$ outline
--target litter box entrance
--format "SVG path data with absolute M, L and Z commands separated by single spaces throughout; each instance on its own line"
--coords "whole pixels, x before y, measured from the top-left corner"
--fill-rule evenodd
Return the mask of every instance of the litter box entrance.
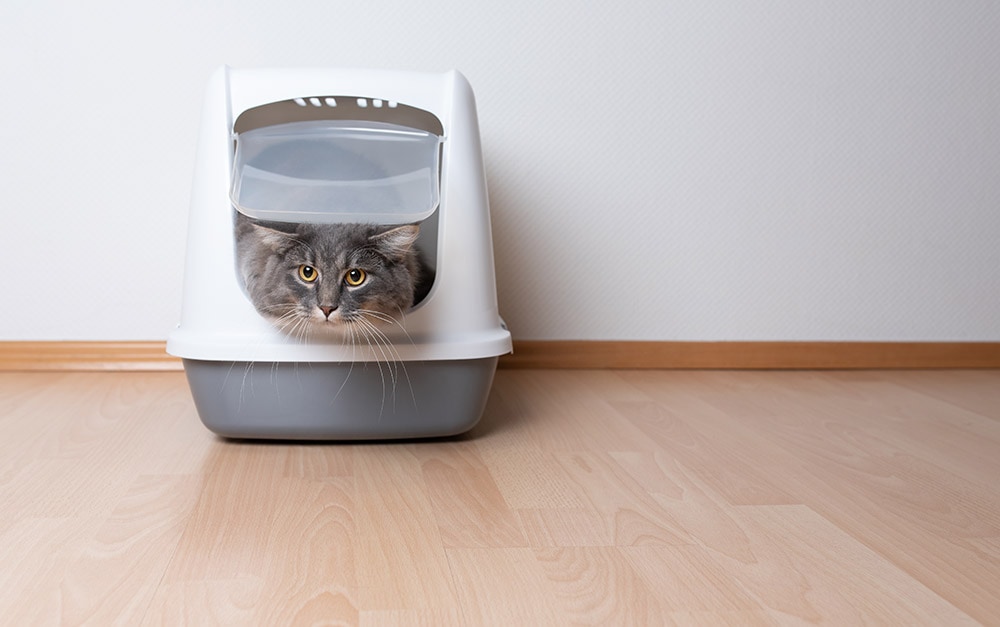
M 235 210 L 251 218 L 270 222 L 327 224 L 346 223 L 372 223 L 384 225 L 421 224 L 421 233 L 415 245 L 432 276 L 436 270 L 439 193 L 442 154 L 443 128 L 437 117 L 426 111 L 384 99 L 341 96 L 300 97 L 255 107 L 240 114 L 233 125 L 234 151 L 230 195 Z
M 407 224 L 420 222 L 432 215 L 439 202 L 442 125 L 434 115 L 420 109 L 381 99 L 338 96 L 301 97 L 255 107 L 240 114 L 232 127 L 235 146 L 230 193 L 233 204 L 241 213 L 256 219 L 286 222 Z
M 428 217 L 439 204 L 439 135 L 381 122 L 312 121 L 283 124 L 261 128 L 237 135 L 231 191 L 231 199 L 238 210 L 252 218 L 285 222 L 335 223 L 340 222 L 369 222 L 383 224 L 402 224 L 419 222 Z

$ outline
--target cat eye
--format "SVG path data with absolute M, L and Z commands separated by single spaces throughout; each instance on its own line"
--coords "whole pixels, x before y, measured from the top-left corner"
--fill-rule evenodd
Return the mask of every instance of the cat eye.
M 349 286 L 356 287 L 362 284 L 366 278 L 366 274 L 363 270 L 354 268 L 348 271 L 344 279 L 345 283 Z
M 319 272 L 310 266 L 304 264 L 299 266 L 298 271 L 298 275 L 300 279 L 308 283 L 314 282 L 318 278 Z

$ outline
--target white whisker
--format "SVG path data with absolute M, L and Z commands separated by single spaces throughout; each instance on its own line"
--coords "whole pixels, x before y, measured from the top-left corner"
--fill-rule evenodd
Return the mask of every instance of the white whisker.
M 349 337 L 351 341 L 352 357 L 347 375 L 345 377 L 343 382 L 335 394 L 331 402 L 331 403 L 337 399 L 347 384 L 353 370 L 355 364 L 356 352 L 356 346 L 354 334 L 354 329 L 349 325 L 347 325 L 347 329 L 348 333 L 343 337 L 343 343 L 346 343 L 347 338 Z
M 385 362 L 389 373 L 392 387 L 393 406 L 395 410 L 395 395 L 398 375 L 394 359 L 390 359 L 391 354 L 388 350 L 388 345 L 383 336 L 373 324 L 363 318 L 358 318 L 356 322 L 365 332 L 372 342 L 374 347 Z M 378 363 L 378 355 L 376 355 L 376 362 Z
M 372 317 L 380 321 L 393 324 L 404 334 L 411 345 L 415 345 L 415 344 L 412 338 L 401 321 L 390 315 L 385 313 L 366 309 L 360 309 L 357 311 L 363 315 L 363 316 Z M 402 308 L 399 308 L 401 318 L 403 316 L 403 312 Z
M 372 340 L 364 326 L 359 326 L 358 330 L 363 332 L 363 337 L 367 342 L 372 353 L 372 354 L 376 356 L 375 363 L 378 368 L 382 384 L 382 398 L 379 416 L 379 420 L 380 422 L 384 412 L 385 400 L 385 376 L 380 362 L 375 354 L 375 349 L 372 343 Z M 353 324 L 360 320 L 360 318 L 350 322 Z
M 364 320 L 368 328 L 381 339 L 381 341 L 385 348 L 390 354 L 395 368 L 401 367 L 407 382 L 415 410 L 417 403 L 411 379 L 409 377 L 405 362 L 400 356 L 398 351 L 387 335 L 375 325 L 368 320 Z M 395 406 L 396 380 L 394 379 L 393 385 L 394 401 Z M 370 312 L 367 310 L 362 310 L 365 316 L 380 312 Z M 408 339 L 413 343 L 408 334 L 406 334 Z M 376 316 L 380 320 L 384 318 Z M 398 379 L 398 371 L 395 378 Z M 400 327 L 405 334 L 406 331 Z M 382 317 L 386 314 L 380 314 Z

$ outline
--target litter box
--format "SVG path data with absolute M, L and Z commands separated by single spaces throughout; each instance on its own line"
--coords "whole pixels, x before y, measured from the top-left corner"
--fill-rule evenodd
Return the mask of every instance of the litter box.
M 205 99 L 191 200 L 181 321 L 168 338 L 167 351 L 181 358 L 200 419 L 209 430 L 228 438 L 337 440 L 435 437 L 461 433 L 473 427 L 482 415 L 499 356 L 511 352 L 511 337 L 498 313 L 488 201 L 474 96 L 468 81 L 456 71 L 438 74 L 391 71 L 238 69 L 220 68 L 209 81 Z M 420 234 L 415 244 L 435 275 L 428 294 L 397 322 L 380 328 L 390 345 L 345 342 L 339 337 L 287 335 L 257 313 L 236 270 L 235 210 L 254 218 L 282 222 L 420 224 Z M 268 160 L 268 153 L 292 158 Z

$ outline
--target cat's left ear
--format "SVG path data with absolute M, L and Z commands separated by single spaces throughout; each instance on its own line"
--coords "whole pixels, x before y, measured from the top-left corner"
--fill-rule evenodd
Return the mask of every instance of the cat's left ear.
M 404 225 L 379 234 L 374 235 L 369 238 L 371 242 L 375 244 L 381 252 L 390 258 L 396 260 L 401 260 L 408 255 L 412 246 L 419 234 L 419 225 Z

